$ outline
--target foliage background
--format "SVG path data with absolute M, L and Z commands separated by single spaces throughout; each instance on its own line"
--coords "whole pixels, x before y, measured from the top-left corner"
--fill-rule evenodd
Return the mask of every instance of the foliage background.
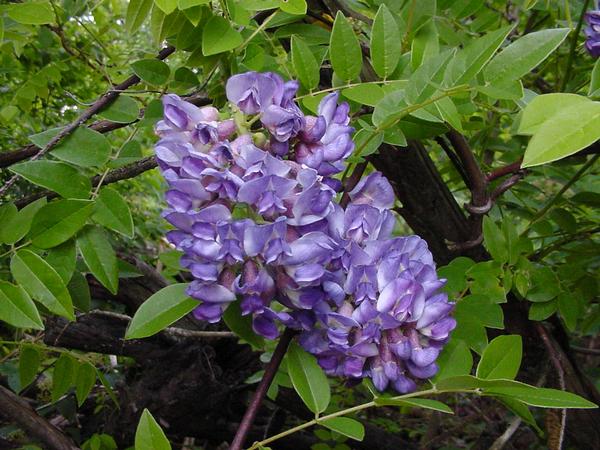
M 572 391 L 598 403 L 598 332 L 600 325 L 597 282 L 599 181 L 595 175 L 600 125 L 597 98 L 600 94 L 600 68 L 583 48 L 582 13 L 593 2 L 552 0 L 503 2 L 478 0 L 360 1 L 248 0 L 206 1 L 183 0 L 81 1 L 8 2 L 0 6 L 0 149 L 2 205 L 0 209 L 0 382 L 2 390 L 0 448 L 41 445 L 53 436 L 61 441 L 54 448 L 125 448 L 132 445 L 142 410 L 150 410 L 175 448 L 213 448 L 231 439 L 263 362 L 270 358 L 271 342 L 258 353 L 228 335 L 210 335 L 227 327 L 209 327 L 184 316 L 173 328 L 143 340 L 123 340 L 129 319 L 146 299 L 168 284 L 189 280 L 164 240 L 167 225 L 160 217 L 164 187 L 152 157 L 153 125 L 161 117 L 160 95 L 175 92 L 196 104 L 224 105 L 224 81 L 232 74 L 249 70 L 272 71 L 301 80 L 302 107 L 313 112 L 323 90 L 338 88 L 351 104 L 358 145 L 370 140 L 351 161 L 360 170 L 381 170 L 393 184 L 398 197 L 399 235 L 414 232 L 426 238 L 457 303 L 458 328 L 442 357 L 439 379 L 469 373 L 496 335 L 513 335 L 499 349 L 520 367 L 518 380 Z M 511 448 L 599 448 L 600 418 L 596 410 L 529 410 L 522 404 L 509 404 L 511 412 L 490 399 L 447 394 L 443 398 L 456 415 L 410 407 L 380 408 L 356 416 L 367 429 L 362 444 L 322 428 L 281 439 L 275 448 Z M 282 369 L 259 418 L 252 440 L 277 433 L 308 417 Z M 333 394 L 328 412 L 348 407 L 370 397 L 365 385 L 350 389 L 338 380 L 329 380 Z M 562 92 L 579 95 L 568 115 L 553 117 L 571 104 L 564 98 L 527 110 L 537 95 Z M 534 122 L 552 121 L 532 139 L 522 123 L 528 110 Z M 68 123 L 75 132 L 57 144 L 51 140 Z M 497 50 L 513 42 L 527 42 L 511 56 Z M 525 155 L 532 164 L 550 162 L 522 170 L 520 160 Z M 401 119 L 383 132 L 380 125 L 391 117 Z M 378 22 L 372 23 L 382 3 L 387 5 Z M 36 411 L 19 420 L 14 411 Z M 422 105 L 406 116 L 409 106 Z

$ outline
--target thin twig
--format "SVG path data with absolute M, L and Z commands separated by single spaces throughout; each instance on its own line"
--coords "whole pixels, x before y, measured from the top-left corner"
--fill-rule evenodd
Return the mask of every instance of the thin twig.
M 502 167 L 495 169 L 491 172 L 487 174 L 486 179 L 488 183 L 496 179 L 512 173 L 517 172 L 521 169 L 522 158 L 519 158 L 518 160 L 512 163 Z
M 296 332 L 294 330 L 287 328 L 281 337 L 266 368 L 259 385 L 253 396 L 249 405 L 244 415 L 234 438 L 230 446 L 230 450 L 242 450 L 244 443 L 253 423 L 265 395 L 280 365 L 290 343 Z
M 88 108 L 76 119 L 65 127 L 31 158 L 31 160 L 36 160 L 40 158 L 58 144 L 61 140 L 69 135 L 81 125 L 116 99 L 121 94 L 112 90 L 115 89 L 118 91 L 124 90 L 136 84 L 142 80 L 136 75 L 132 75 L 126 80 L 105 93 Z M 169 46 L 162 49 L 158 54 L 157 59 L 162 60 L 166 58 L 175 51 L 175 47 Z M 0 196 L 6 193 L 9 188 L 18 180 L 19 176 L 15 174 L 0 189 Z

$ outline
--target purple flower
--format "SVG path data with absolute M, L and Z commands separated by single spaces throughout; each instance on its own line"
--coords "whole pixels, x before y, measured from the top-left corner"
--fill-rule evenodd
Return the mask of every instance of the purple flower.
M 237 105 L 240 110 L 247 114 L 255 114 L 264 110 L 270 105 L 280 105 L 284 92 L 284 82 L 277 74 L 270 73 L 245 72 L 247 73 L 231 76 L 226 84 L 226 94 L 229 101 Z
M 600 57 L 600 3 L 597 4 L 597 9 L 595 10 L 588 11 L 585 16 L 588 25 L 585 29 L 585 33 L 587 38 L 585 44 L 586 48 L 590 54 L 594 57 Z
M 219 121 L 219 112 L 213 107 L 198 108 L 173 95 L 164 96 L 164 119 L 157 124 L 156 157 L 166 183 L 164 218 L 175 228 L 167 233 L 168 242 L 183 252 L 180 263 L 194 277 L 186 292 L 200 302 L 192 314 L 199 319 L 217 323 L 231 303 L 238 301 L 242 315 L 251 316 L 253 332 L 274 340 L 283 326 L 297 329 L 299 343 L 316 358 L 326 373 L 355 382 L 369 376 L 378 390 L 393 389 L 402 394 L 416 389 L 417 381 L 433 376 L 439 370 L 435 362 L 456 323 L 450 315 L 454 305 L 440 291 L 446 281 L 438 278 L 433 260 L 425 242 L 417 236 L 391 238 L 395 222 L 391 209 L 396 201 L 392 187 L 378 171 L 363 178 L 349 194 L 351 203 L 344 209 L 335 202 L 341 181 L 330 176 L 344 170 L 345 160 L 353 150 L 348 103 L 338 104 L 338 93 L 327 95 L 320 103 L 317 116 L 304 117 L 296 103 L 297 81 L 284 82 L 277 74 L 250 72 L 230 77 L 226 87 L 227 98 L 245 114 L 260 114 L 260 123 L 253 126 L 252 134 L 238 131 L 233 119 Z

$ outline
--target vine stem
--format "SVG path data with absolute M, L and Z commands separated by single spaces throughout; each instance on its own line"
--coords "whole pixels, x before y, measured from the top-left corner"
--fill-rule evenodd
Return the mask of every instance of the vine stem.
M 577 45 L 578 39 L 582 28 L 585 15 L 590 3 L 590 0 L 585 0 L 581 12 L 576 28 L 573 35 L 566 65 L 566 70 L 561 84 L 560 91 L 564 92 L 567 84 L 569 80 L 572 69 L 572 62 Z
M 241 450 L 264 398 L 271 383 L 281 363 L 289 345 L 296 331 L 287 327 L 279 341 L 267 366 L 257 389 L 254 394 L 248 407 L 246 410 L 238 429 L 229 449 L 232 450 Z
M 374 400 L 353 407 L 338 411 L 322 417 L 313 419 L 309 421 L 259 442 L 255 442 L 248 450 L 256 450 L 265 445 L 284 437 L 307 428 L 337 417 L 343 416 L 361 411 L 378 405 Z M 435 388 L 419 391 L 395 397 L 393 397 L 393 400 L 398 400 L 448 392 L 454 392 L 458 390 L 439 390 Z

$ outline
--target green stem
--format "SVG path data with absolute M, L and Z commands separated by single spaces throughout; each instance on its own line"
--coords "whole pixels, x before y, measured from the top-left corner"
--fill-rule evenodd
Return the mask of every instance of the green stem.
M 363 85 L 381 84 L 385 85 L 387 84 L 396 83 L 400 81 L 407 81 L 405 80 L 378 80 L 374 81 L 364 82 L 350 83 L 345 85 L 323 89 L 323 90 L 316 91 L 296 97 L 296 101 L 307 97 L 311 97 L 319 95 L 324 93 L 336 91 L 358 86 Z
M 299 431 L 324 422 L 334 418 L 354 413 L 373 407 L 382 406 L 377 404 L 374 400 L 353 407 L 338 411 L 322 417 L 314 419 L 263 440 L 259 442 L 255 442 L 248 450 L 256 450 L 263 446 Z M 435 388 L 414 392 L 390 398 L 393 400 L 401 400 L 418 397 L 453 392 L 473 392 L 473 389 L 459 389 L 439 390 Z
M 581 167 L 577 172 L 546 204 L 543 208 L 536 213 L 520 236 L 522 237 L 527 235 L 532 226 L 540 220 L 557 202 L 562 196 L 574 183 L 580 179 L 583 175 L 596 161 L 600 155 L 600 154 L 596 154 Z
M 590 0 L 585 0 L 582 9 L 574 34 L 571 41 L 571 45 L 566 64 L 566 70 L 561 84 L 560 91 L 564 92 L 572 71 L 572 62 L 577 45 L 578 40 L 583 24 L 585 14 L 589 6 Z
M 274 12 L 265 19 L 253 32 L 236 50 L 236 52 L 237 52 L 245 48 L 252 39 L 259 33 L 265 29 L 268 24 L 274 17 L 277 12 L 277 10 Z

